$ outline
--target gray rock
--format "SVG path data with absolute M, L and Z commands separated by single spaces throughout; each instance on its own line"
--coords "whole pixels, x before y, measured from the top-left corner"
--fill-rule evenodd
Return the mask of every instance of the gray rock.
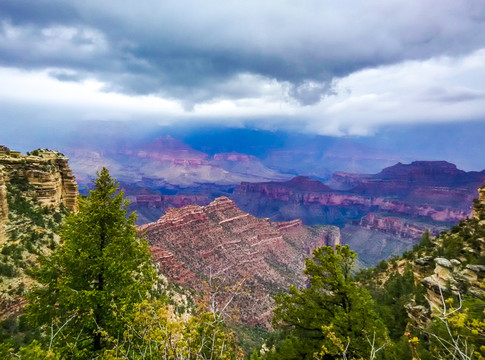
M 446 292 L 447 289 L 439 284 L 432 276 L 430 276 L 425 278 L 422 281 L 423 286 L 428 289 L 432 291 L 437 294 L 440 294 L 440 288 L 442 293 Z
M 483 265 L 470 265 L 470 264 L 466 266 L 466 268 L 476 273 L 485 274 L 485 266 Z
M 473 296 L 478 298 L 483 299 L 485 298 L 485 294 L 483 290 L 479 288 L 473 287 L 471 288 L 470 288 L 468 292 Z
M 444 258 L 435 258 L 435 262 L 436 264 L 449 269 L 452 269 L 453 267 L 452 263 L 448 259 Z
M 461 265 L 461 262 L 459 260 L 455 259 L 451 259 L 450 261 L 454 267 L 457 267 Z
M 415 260 L 415 264 L 422 266 L 424 266 L 431 265 L 433 258 L 431 256 L 427 256 L 427 257 L 420 258 Z

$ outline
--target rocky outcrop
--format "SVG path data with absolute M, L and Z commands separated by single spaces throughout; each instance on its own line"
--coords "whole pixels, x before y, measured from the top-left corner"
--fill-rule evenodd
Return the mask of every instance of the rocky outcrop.
M 325 226 L 310 228 L 305 226 L 298 220 L 282 223 L 274 223 L 264 218 L 257 218 L 240 210 L 235 203 L 226 197 L 220 197 L 206 206 L 188 206 L 181 208 L 170 208 L 157 222 L 141 226 L 140 231 L 145 232 L 154 251 L 154 257 L 163 273 L 173 280 L 202 291 L 202 282 L 210 277 L 224 279 L 229 284 L 234 284 L 244 278 L 247 291 L 235 300 L 235 305 L 240 311 L 242 322 L 249 324 L 262 324 L 268 326 L 273 302 L 273 296 L 279 291 L 286 291 L 289 285 L 304 286 L 306 281 L 303 275 L 304 259 L 315 248 L 322 245 L 334 245 L 340 242 L 338 228 Z
M 465 220 L 457 226 L 451 232 L 445 233 L 434 239 L 430 249 L 425 249 L 425 253 L 436 254 L 435 247 L 441 247 L 441 252 L 446 254 L 446 242 L 456 243 L 459 249 L 455 254 L 456 258 L 447 258 L 442 256 L 430 255 L 414 260 L 414 269 L 415 279 L 423 284 L 427 292 L 427 297 L 431 311 L 435 312 L 443 308 L 443 300 L 452 295 L 470 296 L 485 299 L 485 290 L 483 286 L 485 279 L 485 265 L 470 264 L 470 261 L 479 261 L 485 249 L 485 242 L 482 237 L 484 224 L 480 219 L 485 212 L 485 199 L 484 195 L 485 186 L 479 190 L 480 197 L 474 204 L 474 218 Z M 463 237 L 462 234 L 468 234 L 468 237 Z
M 415 239 L 419 239 L 427 229 L 429 230 L 431 235 L 435 236 L 439 234 L 439 232 L 445 230 L 446 226 L 431 225 L 430 223 L 418 222 L 415 220 L 397 217 L 387 216 L 377 213 L 369 213 L 361 218 L 357 223 L 361 227 L 372 230 L 380 231 L 384 233 L 390 234 L 405 238 Z
M 33 190 L 31 196 L 35 196 L 40 203 L 45 206 L 51 206 L 57 208 L 62 204 L 71 210 L 76 210 L 77 206 L 77 201 L 78 189 L 75 178 L 72 173 L 69 167 L 67 158 L 58 152 L 45 150 L 35 150 L 32 155 L 23 155 L 17 152 L 9 151 L 0 152 L 0 243 L 2 242 L 1 237 L 8 217 L 7 192 L 7 186 L 13 179 L 18 178 L 24 179 L 29 183 Z
M 473 211 L 473 215 L 476 219 L 480 220 L 485 220 L 485 219 L 483 219 L 483 215 L 485 212 L 485 186 L 478 189 L 479 197 L 476 201 L 474 201 Z
M 410 164 L 403 164 L 399 162 L 395 165 L 386 168 L 376 175 L 375 178 L 386 180 L 396 180 L 408 183 L 414 183 L 422 185 L 435 185 L 433 184 L 449 185 L 453 184 L 455 177 L 466 173 L 465 171 L 457 169 L 456 165 L 450 163 L 445 161 L 415 161 Z
M 437 198 L 438 202 L 447 204 L 451 202 L 455 199 L 455 204 L 459 206 L 466 206 L 467 209 L 471 208 L 471 201 L 475 195 L 476 189 L 482 185 L 485 181 L 485 173 L 481 172 L 467 172 L 457 169 L 456 165 L 443 161 L 416 161 L 410 164 L 403 164 L 399 163 L 393 166 L 386 168 L 380 172 L 361 182 L 352 191 L 357 194 L 376 196 L 398 196 L 411 202 L 415 200 L 423 202 L 431 203 Z

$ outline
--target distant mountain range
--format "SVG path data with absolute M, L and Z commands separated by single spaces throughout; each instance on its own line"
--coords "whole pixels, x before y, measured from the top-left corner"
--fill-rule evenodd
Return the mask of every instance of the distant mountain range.
M 71 159 L 71 164 L 80 184 L 81 191 L 95 176 L 102 166 L 107 166 L 113 175 L 123 182 L 153 188 L 192 187 L 204 184 L 227 185 L 235 185 L 245 181 L 250 182 L 279 181 L 288 180 L 295 176 L 306 176 L 325 181 L 329 179 L 336 170 L 357 173 L 378 171 L 401 160 L 409 160 L 388 149 L 377 148 L 354 140 L 315 136 L 280 134 L 252 131 L 228 131 L 220 133 L 202 133 L 193 136 L 178 134 L 178 136 L 166 135 L 145 138 L 121 139 L 116 141 L 110 136 L 103 142 L 101 137 L 94 134 L 88 138 L 82 132 L 79 139 L 59 148 Z
M 141 187 L 156 188 L 170 187 L 175 188 L 195 187 L 203 184 L 232 185 L 245 181 L 252 181 L 285 180 L 292 176 L 267 167 L 256 156 L 234 153 L 236 152 L 216 154 L 212 156 L 196 150 L 171 136 L 157 138 L 150 142 L 137 147 L 125 145 L 110 149 L 83 148 L 67 149 L 67 153 L 71 159 L 71 165 L 81 187 L 88 185 L 102 166 L 108 167 L 110 171 L 119 181 L 129 184 L 135 184 Z
M 205 147 L 193 139 L 186 139 L 192 146 L 172 136 L 162 136 L 149 141 L 141 142 L 130 141 L 115 143 L 102 147 L 79 146 L 74 149 L 65 149 L 82 192 L 89 188 L 91 180 L 102 166 L 107 166 L 114 177 L 118 179 L 131 202 L 131 209 L 139 212 L 138 224 L 156 221 L 168 208 L 190 205 L 207 205 L 218 196 L 228 196 L 243 210 L 257 217 L 267 217 L 274 221 L 289 221 L 297 219 L 308 225 L 323 224 L 336 225 L 341 228 L 343 241 L 352 245 L 366 265 L 413 247 L 427 228 L 435 234 L 469 216 L 477 189 L 485 183 L 485 171 L 463 171 L 447 161 L 416 161 L 406 164 L 398 162 L 386 167 L 380 167 L 394 160 L 395 154 L 345 139 L 323 140 L 319 138 L 309 139 L 305 145 L 300 141 L 259 152 L 249 147 L 248 154 L 237 152 L 216 152 L 229 148 L 223 139 L 221 146 Z M 348 171 L 352 169 L 379 169 L 375 173 Z M 245 148 L 236 142 L 234 148 Z

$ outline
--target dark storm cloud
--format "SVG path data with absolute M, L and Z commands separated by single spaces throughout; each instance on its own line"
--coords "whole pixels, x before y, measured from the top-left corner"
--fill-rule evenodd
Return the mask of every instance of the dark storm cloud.
M 53 77 L 70 81 L 90 77 L 106 83 L 105 90 L 136 94 L 156 94 L 181 100 L 189 107 L 197 103 L 226 98 L 234 99 L 261 96 L 260 81 L 238 83 L 241 74 L 252 74 L 254 79 L 276 80 L 286 86 L 288 95 L 303 105 L 312 105 L 332 92 L 332 81 L 358 70 L 413 59 L 425 59 L 433 56 L 465 54 L 485 46 L 485 7 L 482 0 L 374 1 L 370 2 L 342 1 L 247 1 L 241 2 L 201 1 L 119 1 L 115 2 L 83 1 L 25 1 L 11 0 L 0 5 L 0 63 L 4 66 L 32 69 L 48 69 Z

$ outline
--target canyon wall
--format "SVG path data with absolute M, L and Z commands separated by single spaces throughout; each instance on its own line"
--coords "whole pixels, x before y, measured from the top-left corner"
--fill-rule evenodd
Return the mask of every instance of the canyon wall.
M 235 188 L 233 198 L 243 209 L 259 216 L 269 216 L 276 220 L 286 220 L 286 217 L 303 218 L 310 224 L 315 223 L 337 223 L 340 216 L 343 223 L 353 217 L 358 218 L 370 211 L 381 211 L 416 218 L 425 218 L 431 220 L 446 222 L 458 222 L 471 214 L 471 203 L 455 207 L 443 201 L 440 205 L 429 204 L 425 202 L 417 203 L 393 197 L 365 195 L 355 194 L 351 192 L 338 192 L 324 189 L 319 191 L 309 190 L 302 188 L 295 189 L 290 182 L 283 183 L 243 183 Z M 315 208 L 316 221 L 307 215 L 307 210 L 311 208 Z M 273 218 L 271 211 L 277 207 L 287 208 L 283 211 L 275 211 Z M 440 195 L 444 192 L 451 192 L 442 188 Z M 308 181 L 314 182 L 314 180 L 308 179 Z
M 163 273 L 173 280 L 199 290 L 203 290 L 203 282 L 213 278 L 223 279 L 230 286 L 244 279 L 244 286 L 246 290 L 235 299 L 235 307 L 240 310 L 241 321 L 247 324 L 260 324 L 269 326 L 273 297 L 277 292 L 287 290 L 290 284 L 305 286 L 305 279 L 303 275 L 304 260 L 314 248 L 323 245 L 335 245 L 340 243 L 340 233 L 338 228 L 330 226 L 306 227 L 298 220 L 276 224 L 264 218 L 257 218 L 240 210 L 235 203 L 226 197 L 220 197 L 206 206 L 193 205 L 180 208 L 171 208 L 156 222 L 141 226 L 140 231 L 145 232 L 153 249 L 154 257 Z
M 58 152 L 45 150 L 38 150 L 34 151 L 35 155 L 23 155 L 17 152 L 6 150 L 0 151 L 0 244 L 5 241 L 5 229 L 8 219 L 7 187 L 10 182 L 16 179 L 25 179 L 31 187 L 30 196 L 35 196 L 42 205 L 47 206 L 58 207 L 62 204 L 70 210 L 76 210 L 77 204 L 78 187 L 75 179 L 68 164 L 68 159 L 63 155 Z
M 243 183 L 235 188 L 231 197 L 242 209 L 256 216 L 268 217 L 274 221 L 283 221 L 299 218 L 307 225 L 318 224 L 329 224 L 341 227 L 343 242 L 350 245 L 358 254 L 363 264 L 372 266 L 394 254 L 398 254 L 410 249 L 418 242 L 427 228 L 434 235 L 472 215 L 472 203 L 477 194 L 477 190 L 485 181 L 485 172 L 467 172 L 457 169 L 455 165 L 441 161 L 431 162 L 419 161 L 406 165 L 400 163 L 385 169 L 380 174 L 370 175 L 336 173 L 327 184 L 308 178 L 298 177 L 286 182 Z

